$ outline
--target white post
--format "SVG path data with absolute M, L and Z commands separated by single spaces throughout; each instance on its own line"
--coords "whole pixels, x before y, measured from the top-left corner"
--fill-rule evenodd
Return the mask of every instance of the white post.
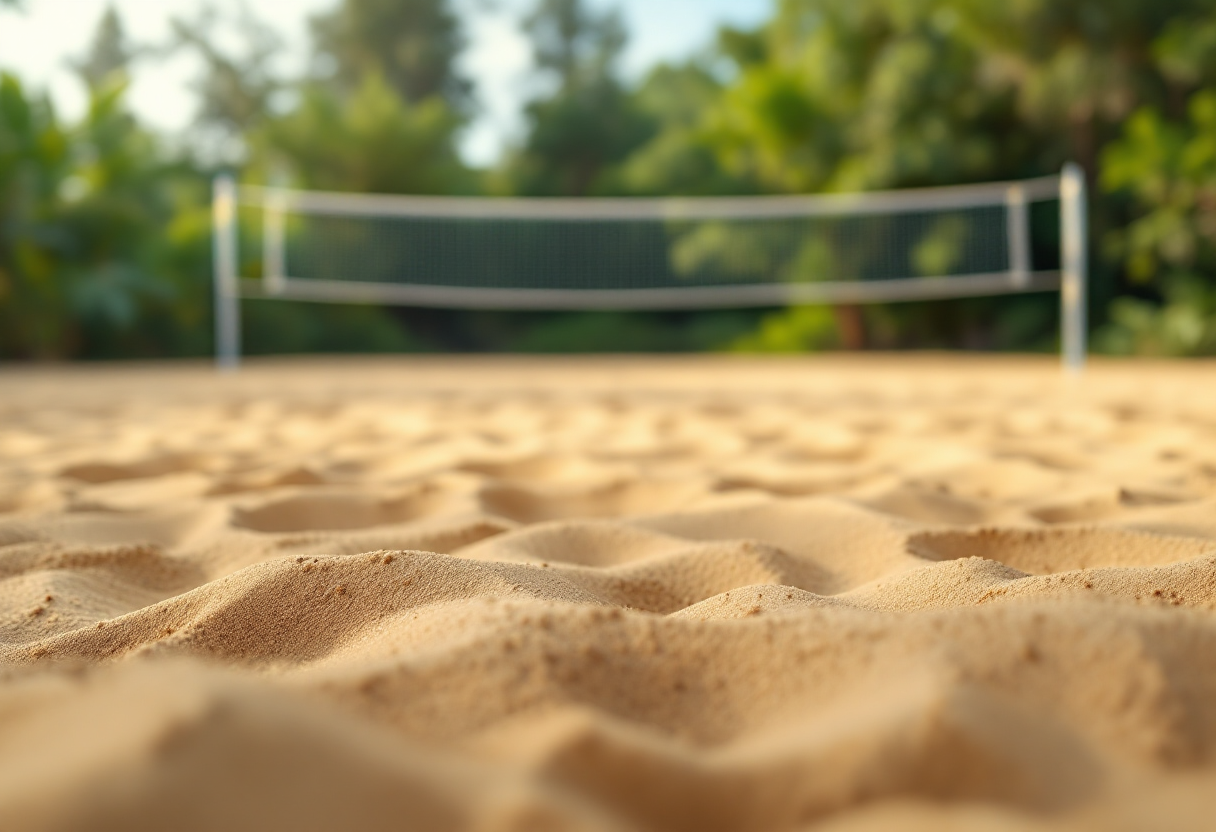
M 1006 193 L 1006 228 L 1010 281 L 1015 287 L 1024 288 L 1029 285 L 1031 269 L 1028 212 L 1028 206 L 1025 189 L 1021 184 L 1014 184 L 1009 187 Z
M 265 191 L 263 216 L 264 220 L 263 243 L 263 279 L 265 290 L 270 296 L 280 294 L 286 289 L 285 215 L 286 201 L 281 191 L 269 188 Z
M 1077 376 L 1083 369 L 1086 359 L 1087 225 L 1086 187 L 1084 173 L 1080 166 L 1070 162 L 1064 166 L 1060 180 L 1061 244 L 1061 347 L 1063 365 L 1066 372 Z
M 217 368 L 222 371 L 236 370 L 240 361 L 240 308 L 238 274 L 236 185 L 230 176 L 220 175 L 213 182 L 213 276 L 214 284 L 216 359 Z

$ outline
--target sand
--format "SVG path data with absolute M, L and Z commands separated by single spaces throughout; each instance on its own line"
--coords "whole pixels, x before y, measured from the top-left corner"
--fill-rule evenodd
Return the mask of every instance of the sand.
M 0 371 L 0 825 L 6 830 L 1055 830 L 1210 829 L 1216 827 L 1216 364 L 1097 363 L 1081 382 L 1066 383 L 1051 360 L 883 356 L 785 360 L 667 359 L 265 361 L 222 379 L 201 364 Z

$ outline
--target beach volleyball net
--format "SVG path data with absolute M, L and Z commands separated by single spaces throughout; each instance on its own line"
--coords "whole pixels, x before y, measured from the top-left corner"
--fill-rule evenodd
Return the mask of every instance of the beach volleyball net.
M 213 206 L 217 360 L 221 367 L 236 367 L 240 356 L 240 298 L 261 298 L 473 309 L 562 310 L 657 310 L 910 301 L 1049 291 L 1061 292 L 1061 344 L 1065 367 L 1080 370 L 1085 356 L 1085 189 L 1081 169 L 1069 164 L 1061 175 L 1014 182 L 853 194 L 692 198 L 477 198 L 334 193 L 239 185 L 224 176 L 215 181 Z

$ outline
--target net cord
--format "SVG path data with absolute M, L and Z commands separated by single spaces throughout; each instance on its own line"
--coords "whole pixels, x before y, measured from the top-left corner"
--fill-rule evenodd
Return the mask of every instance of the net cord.
M 384 283 L 380 282 L 283 279 L 272 292 L 262 280 L 242 280 L 242 295 L 249 297 L 273 297 L 283 299 L 323 302 L 373 303 L 438 308 L 462 308 L 488 310 L 659 310 L 779 306 L 791 304 L 846 304 L 911 301 L 1049 291 L 1060 289 L 1060 272 L 1042 270 L 1016 280 L 1007 272 L 952 276 L 944 278 L 916 278 L 838 282 L 788 283 L 629 289 L 551 289 L 463 287 Z
M 238 194 L 243 205 L 264 206 L 275 201 L 284 211 L 352 216 L 472 219 L 592 221 L 751 219 L 839 216 L 943 210 L 1006 205 L 1011 188 L 1018 188 L 1027 202 L 1058 199 L 1060 177 L 1053 176 L 1023 181 L 851 194 L 680 198 L 493 198 L 336 193 L 242 185 Z

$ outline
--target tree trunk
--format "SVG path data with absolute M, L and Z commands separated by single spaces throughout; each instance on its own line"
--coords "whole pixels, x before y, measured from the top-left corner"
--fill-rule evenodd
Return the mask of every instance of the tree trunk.
M 857 305 L 838 305 L 833 308 L 841 347 L 848 350 L 860 350 L 866 347 L 866 336 L 861 307 Z

